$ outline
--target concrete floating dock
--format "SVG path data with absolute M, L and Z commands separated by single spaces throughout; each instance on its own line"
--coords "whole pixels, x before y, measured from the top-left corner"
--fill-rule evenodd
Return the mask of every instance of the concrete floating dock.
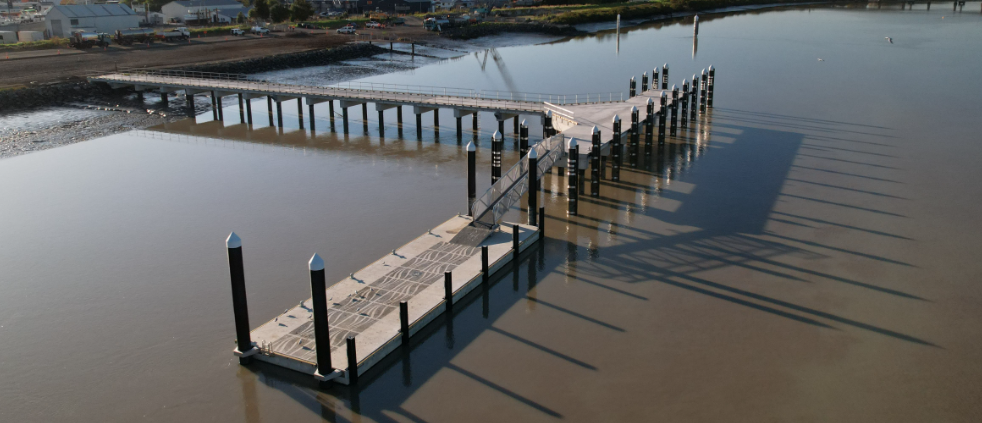
M 456 234 L 472 223 L 469 217 L 458 215 L 327 289 L 332 366 L 337 370 L 331 375 L 324 375 L 324 379 L 348 385 L 350 378 L 346 345 L 347 336 L 357 336 L 357 374 L 362 374 L 403 343 L 399 310 L 400 301 L 408 301 L 410 337 L 445 311 L 443 272 L 452 272 L 453 300 L 459 300 L 482 282 L 482 246 L 488 246 L 490 275 L 514 259 L 512 224 L 502 224 L 477 246 L 450 243 Z M 251 331 L 252 341 L 261 350 L 251 358 L 312 375 L 317 371 L 311 298 Z M 539 239 L 538 227 L 519 224 L 519 251 L 523 251 Z

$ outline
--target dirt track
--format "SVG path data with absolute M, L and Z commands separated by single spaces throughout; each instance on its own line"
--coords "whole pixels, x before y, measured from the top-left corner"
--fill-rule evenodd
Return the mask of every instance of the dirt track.
M 317 35 L 302 37 L 277 36 L 259 39 L 242 39 L 226 42 L 207 42 L 188 45 L 155 43 L 148 47 L 134 47 L 124 50 L 112 49 L 108 51 L 90 50 L 82 54 L 40 57 L 16 60 L 2 61 L 3 78 L 0 82 L 0 88 L 23 86 L 64 81 L 90 73 L 110 71 L 117 67 L 165 67 L 243 59 L 339 46 L 354 40 L 352 36 L 328 34 L 318 31 Z M 423 30 L 421 26 L 411 25 L 386 30 L 384 35 L 402 37 L 407 36 L 415 39 L 432 38 L 435 34 Z M 367 33 L 373 30 L 363 30 Z

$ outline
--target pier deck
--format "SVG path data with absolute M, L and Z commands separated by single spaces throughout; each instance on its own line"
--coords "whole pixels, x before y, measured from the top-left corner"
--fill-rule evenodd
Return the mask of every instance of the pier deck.
M 477 246 L 451 243 L 451 239 L 472 221 L 467 216 L 456 216 L 332 286 L 327 289 L 332 365 L 337 370 L 334 381 L 348 384 L 347 354 L 345 344 L 347 336 L 357 336 L 358 375 L 364 373 L 402 342 L 398 302 L 407 300 L 409 307 L 410 336 L 445 311 L 444 290 L 444 272 L 452 271 L 454 299 L 458 300 L 482 282 L 481 245 L 489 246 L 489 273 L 493 273 L 513 259 L 511 224 L 503 225 Z M 316 351 L 310 298 L 251 331 L 252 340 L 261 350 L 252 358 L 313 375 L 316 370 Z M 520 250 L 524 250 L 540 237 L 535 226 L 520 225 Z

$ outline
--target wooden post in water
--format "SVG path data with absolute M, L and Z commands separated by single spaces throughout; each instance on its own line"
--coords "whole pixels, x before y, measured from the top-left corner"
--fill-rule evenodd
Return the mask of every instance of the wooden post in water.
M 568 165 L 569 169 L 568 176 L 568 188 L 567 192 L 568 202 L 568 215 L 573 216 L 577 215 L 578 186 L 577 181 L 578 158 L 579 151 L 577 146 L 577 142 L 575 138 L 571 138 L 569 143 L 568 152 Z
M 444 273 L 445 279 L 444 277 L 445 296 L 444 298 L 446 307 L 448 310 L 452 308 L 453 302 L 452 272 L 448 271 Z
M 512 238 L 513 260 L 513 264 L 518 264 L 520 253 L 520 228 L 518 224 L 512 224 Z
M 644 123 L 645 131 L 645 147 L 650 146 L 653 142 L 653 130 L 655 122 L 654 119 L 654 101 L 649 97 L 646 103 L 646 117 Z M 646 153 L 650 150 L 646 149 Z
M 629 158 L 629 163 L 632 168 L 637 168 L 637 152 L 639 141 L 639 111 L 636 106 L 633 106 L 631 110 L 631 117 L 630 138 L 628 150 Z
M 501 176 L 502 157 L 503 141 L 503 137 L 500 131 L 496 131 L 492 137 L 492 185 L 499 180 Z
M 708 79 L 706 69 L 703 69 L 701 74 L 700 81 L 700 98 L 699 113 L 703 115 L 706 111 L 707 91 L 707 87 Z
M 311 286 L 313 323 L 314 328 L 317 371 L 315 375 L 323 377 L 329 375 L 333 370 L 331 359 L 330 335 L 328 321 L 328 308 L 326 294 L 325 271 L 325 264 L 318 254 L 314 254 L 309 262 L 310 280 Z
M 348 107 L 347 107 L 342 104 L 342 119 L 343 133 L 348 135 L 349 131 L 349 118 Z
M 303 106 L 303 101 L 302 97 L 298 97 L 297 100 L 298 121 L 298 125 L 300 129 L 304 129 Z
M 622 133 L 621 126 L 621 120 L 617 114 L 613 118 L 613 129 L 611 145 L 611 150 L 612 162 L 611 166 L 612 170 L 611 179 L 616 182 L 620 180 L 620 168 L 622 164 L 622 154 L 621 137 Z
M 226 240 L 228 254 L 232 293 L 234 322 L 235 320 L 237 352 L 240 364 L 249 364 L 252 359 L 248 358 L 254 353 L 250 333 L 247 300 L 244 277 L 244 272 L 241 240 L 233 231 Z
M 713 103 L 715 80 L 715 69 L 711 64 L 709 67 L 709 74 L 707 96 L 707 108 L 713 108 Z
M 592 161 L 591 166 L 591 172 L 592 176 L 591 181 L 591 197 L 598 197 L 600 194 L 600 170 L 601 166 L 600 162 L 601 152 L 601 134 L 598 126 L 593 126 L 591 157 Z
M 468 198 L 467 205 L 468 215 L 474 218 L 473 209 L 473 205 L 476 199 L 476 147 L 473 142 L 469 142 L 466 147 L 467 151 L 468 169 L 468 183 Z
M 310 119 L 310 127 L 312 134 L 315 130 L 315 126 L 314 103 L 311 102 L 311 99 L 307 98 L 308 104 L 308 111 L 310 116 L 309 121 Z
M 245 99 L 246 115 L 248 125 L 252 126 L 253 122 L 253 116 L 251 108 L 252 98 L 247 98 L 249 99 Z
M 673 85 L 671 90 L 672 102 L 670 106 L 671 111 L 670 134 L 673 137 L 677 135 L 678 106 L 678 91 L 677 86 Z
M 669 73 L 669 67 L 667 63 L 664 63 L 662 69 L 662 89 L 664 90 L 668 89 Z
M 700 16 L 696 15 L 694 17 L 694 31 L 693 35 L 696 36 L 698 36 L 699 30 L 699 17 Z
M 667 95 L 663 92 L 660 98 L 659 125 L 659 146 L 663 145 L 665 140 L 666 132 L 667 106 Z
M 238 97 L 238 102 L 240 119 L 240 123 L 245 123 L 245 114 L 243 100 L 243 95 L 244 94 L 240 93 L 236 96 Z
M 535 149 L 531 149 L 528 153 L 528 207 L 527 212 L 529 225 L 537 225 L 536 215 L 538 202 L 539 181 L 538 180 L 538 157 Z
M 522 120 L 519 129 L 519 146 L 520 156 L 523 157 L 528 153 L 529 149 L 529 140 L 528 127 L 525 120 Z
M 218 95 L 215 97 L 215 101 L 217 105 L 216 107 L 218 119 L 220 121 L 224 121 L 223 114 L 222 96 Z
M 641 93 L 643 93 L 647 91 L 648 87 L 648 76 L 647 72 L 644 72 L 642 78 L 641 89 Z
M 397 120 L 397 124 L 401 131 L 403 120 L 403 114 L 402 105 L 399 105 L 394 108 L 396 108 Z
M 552 136 L 552 110 L 547 110 L 544 118 L 543 119 L 543 139 L 548 138 Z
M 693 74 L 692 77 L 692 84 L 690 92 L 690 100 L 691 106 L 689 119 L 692 125 L 695 126 L 697 117 L 698 107 L 698 79 L 697 75 Z
M 276 101 L 276 105 L 277 119 L 278 127 L 283 128 L 284 124 L 283 125 L 282 103 L 281 101 Z M 220 103 L 220 98 L 219 101 Z
M 335 130 L 335 116 L 334 101 L 333 99 L 328 101 L 329 112 L 330 120 L 330 128 L 333 133 Z
M 681 95 L 681 104 L 680 124 L 683 129 L 688 128 L 688 118 L 689 86 L 687 80 L 683 80 Z
M 408 346 L 410 335 L 409 323 L 408 310 L 408 305 L 407 301 L 400 301 L 400 331 L 402 335 L 402 340 L 403 344 L 408 348 Z
M 487 245 L 482 245 L 481 249 L 482 271 L 482 283 L 488 283 L 490 275 L 489 274 L 489 250 Z
M 358 365 L 356 343 L 354 335 L 349 335 L 346 339 L 347 361 L 348 368 L 347 369 L 347 378 L 349 382 L 349 385 L 353 385 L 357 383 L 358 375 Z

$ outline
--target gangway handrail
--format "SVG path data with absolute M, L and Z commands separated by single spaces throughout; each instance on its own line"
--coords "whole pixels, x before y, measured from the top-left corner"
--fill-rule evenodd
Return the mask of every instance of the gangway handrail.
M 511 206 L 517 202 L 528 189 L 528 152 L 482 195 L 472 204 L 471 213 L 474 218 L 474 222 L 489 228 L 494 227 L 504 216 Z M 537 170 L 537 177 L 541 178 L 545 171 L 551 168 L 562 154 L 565 149 L 565 138 L 563 134 L 559 133 L 536 144 L 530 148 L 530 153 L 533 149 L 538 155 Z

